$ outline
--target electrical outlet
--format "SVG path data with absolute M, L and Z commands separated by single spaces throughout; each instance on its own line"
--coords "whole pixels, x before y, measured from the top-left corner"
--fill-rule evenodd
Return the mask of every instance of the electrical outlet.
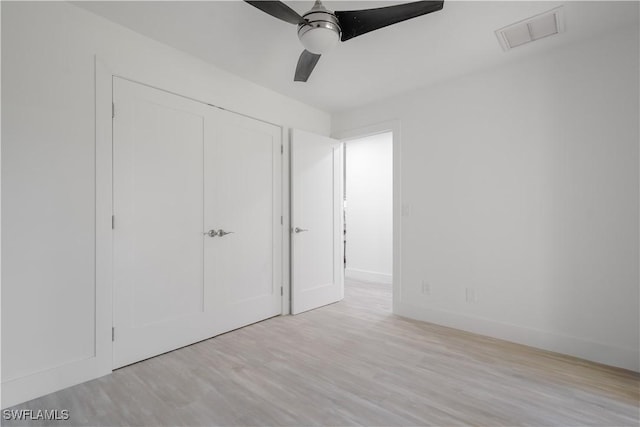
M 472 288 L 466 288 L 466 293 L 465 295 L 467 304 L 468 303 L 473 303 L 476 301 L 475 290 Z
M 431 291 L 431 289 L 430 285 L 426 280 L 422 280 L 421 285 L 421 290 L 422 294 L 429 295 L 430 295 Z

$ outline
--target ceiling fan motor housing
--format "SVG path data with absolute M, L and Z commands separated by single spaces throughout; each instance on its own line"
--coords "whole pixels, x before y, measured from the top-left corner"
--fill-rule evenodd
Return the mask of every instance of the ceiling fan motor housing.
M 341 30 L 338 20 L 334 13 L 328 10 L 322 5 L 320 1 L 316 1 L 313 8 L 302 16 L 307 22 L 298 26 L 298 36 L 305 49 L 312 53 L 319 54 L 325 53 L 333 47 L 340 40 Z

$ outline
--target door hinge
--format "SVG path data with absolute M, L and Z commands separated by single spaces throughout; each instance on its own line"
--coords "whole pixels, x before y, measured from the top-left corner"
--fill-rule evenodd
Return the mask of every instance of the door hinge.
M 283 225 L 283 216 L 281 216 L 281 225 Z
M 283 296 L 283 288 L 281 285 L 281 296 Z
M 115 118 L 115 105 L 116 104 L 112 103 L 112 119 Z
M 283 154 L 283 145 L 281 145 L 281 154 Z
M 112 327 L 112 342 L 116 341 L 115 340 L 115 327 Z
M 115 227 L 115 217 L 116 216 L 112 215 L 112 229 L 116 228 Z

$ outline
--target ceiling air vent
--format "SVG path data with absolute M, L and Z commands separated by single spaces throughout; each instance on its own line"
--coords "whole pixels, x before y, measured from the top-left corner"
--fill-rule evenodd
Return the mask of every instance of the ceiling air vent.
M 510 25 L 500 29 L 495 32 L 499 42 L 505 52 L 513 48 L 545 37 L 564 32 L 564 19 L 562 6 L 561 6 L 535 16 Z

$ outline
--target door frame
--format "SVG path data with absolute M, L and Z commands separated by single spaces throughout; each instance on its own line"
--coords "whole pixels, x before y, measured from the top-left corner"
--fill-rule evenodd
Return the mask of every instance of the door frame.
M 392 251 L 393 255 L 392 278 L 392 312 L 396 313 L 402 300 L 401 285 L 401 269 L 402 265 L 401 248 L 401 243 L 402 215 L 403 211 L 407 211 L 409 207 L 403 205 L 401 190 L 401 168 L 402 164 L 401 153 L 401 124 L 400 120 L 390 120 L 355 128 L 337 131 L 333 133 L 331 137 L 339 140 L 346 145 L 349 141 L 388 132 L 392 132 L 392 148 L 393 156 L 392 171 L 393 181 L 392 185 L 393 201 Z
M 100 356 L 101 370 L 75 383 L 79 383 L 111 373 L 113 369 L 113 343 L 112 338 L 113 318 L 113 243 L 112 226 L 113 204 L 113 133 L 112 122 L 114 113 L 113 106 L 113 79 L 116 77 L 188 99 L 215 108 L 221 109 L 278 127 L 280 131 L 282 160 L 280 165 L 281 187 L 281 207 L 282 223 L 280 236 L 282 240 L 280 257 L 281 269 L 281 315 L 289 314 L 289 290 L 290 284 L 288 256 L 289 229 L 288 224 L 289 181 L 288 170 L 288 134 L 282 125 L 218 106 L 205 101 L 157 87 L 115 71 L 117 69 L 95 55 L 95 119 L 96 131 L 95 138 L 96 192 L 95 196 L 96 246 L 96 354 Z

